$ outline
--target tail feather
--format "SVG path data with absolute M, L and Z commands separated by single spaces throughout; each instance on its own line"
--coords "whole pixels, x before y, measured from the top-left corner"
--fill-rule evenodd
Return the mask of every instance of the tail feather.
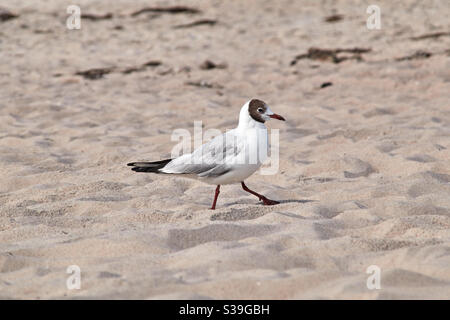
M 173 160 L 171 159 L 167 159 L 165 160 L 150 162 L 134 162 L 126 164 L 129 166 L 132 166 L 131 170 L 135 171 L 136 172 L 148 172 L 159 173 L 159 169 L 162 169 L 165 165 L 171 161 Z

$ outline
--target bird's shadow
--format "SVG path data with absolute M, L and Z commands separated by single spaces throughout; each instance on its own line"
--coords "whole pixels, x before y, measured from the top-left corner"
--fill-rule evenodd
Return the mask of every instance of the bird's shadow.
M 279 202 L 280 203 L 276 205 L 282 204 L 289 203 L 303 203 L 316 202 L 319 200 L 306 200 L 308 199 L 302 200 L 293 199 L 289 200 L 275 200 Z M 229 203 L 226 205 L 224 206 L 228 207 L 238 204 L 245 204 L 236 200 L 235 202 Z M 258 204 L 262 206 L 266 206 L 261 202 L 257 202 L 259 203 L 244 203 L 246 204 Z
M 303 203 L 316 202 L 319 200 L 306 200 L 308 199 L 302 200 L 292 199 L 290 200 L 276 200 L 280 203 L 278 204 L 291 203 Z

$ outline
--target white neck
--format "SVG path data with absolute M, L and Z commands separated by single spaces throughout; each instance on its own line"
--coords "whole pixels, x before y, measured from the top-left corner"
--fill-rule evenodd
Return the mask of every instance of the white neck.
M 250 100 L 246 103 L 245 103 L 241 109 L 239 117 L 239 123 L 237 129 L 242 130 L 244 130 L 252 128 L 266 129 L 266 127 L 263 122 L 259 122 L 253 119 L 250 115 L 248 109 Z

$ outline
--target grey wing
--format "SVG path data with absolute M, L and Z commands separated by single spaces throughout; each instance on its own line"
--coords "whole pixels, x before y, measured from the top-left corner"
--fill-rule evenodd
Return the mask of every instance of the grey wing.
M 243 149 L 244 142 L 238 140 L 232 130 L 226 133 L 216 137 L 210 141 L 197 148 L 193 153 L 182 156 L 173 160 L 160 171 L 168 173 L 191 174 L 195 174 L 201 177 L 216 177 L 225 174 L 231 170 L 231 166 L 236 158 Z

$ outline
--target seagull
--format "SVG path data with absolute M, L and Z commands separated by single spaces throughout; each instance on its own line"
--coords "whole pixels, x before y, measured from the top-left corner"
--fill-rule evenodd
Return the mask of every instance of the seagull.
M 252 99 L 245 103 L 240 110 L 238 127 L 228 131 L 195 149 L 192 153 L 187 153 L 175 158 L 151 162 L 132 162 L 127 164 L 133 171 L 150 173 L 175 175 L 194 179 L 217 186 L 215 192 L 213 203 L 210 209 L 215 210 L 221 185 L 241 183 L 242 189 L 256 196 L 265 205 L 277 205 L 279 201 L 271 200 L 247 187 L 244 181 L 260 168 L 267 156 L 269 147 L 267 129 L 264 123 L 268 120 L 275 119 L 286 121 L 283 117 L 273 112 L 265 102 L 257 99 Z

